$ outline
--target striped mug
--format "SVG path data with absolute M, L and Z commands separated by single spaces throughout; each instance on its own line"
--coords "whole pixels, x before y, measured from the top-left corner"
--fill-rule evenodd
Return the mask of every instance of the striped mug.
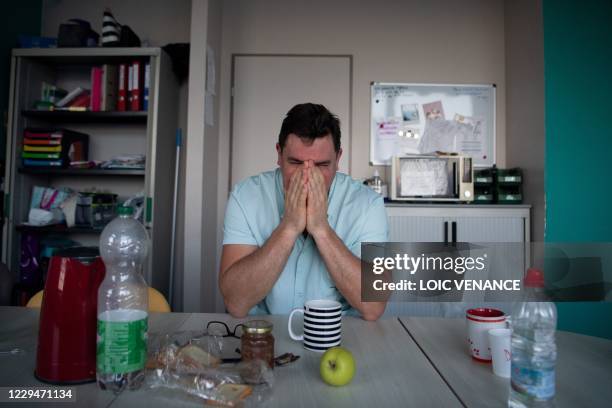
M 332 300 L 310 300 L 305 303 L 304 308 L 294 309 L 289 316 L 288 323 L 288 329 L 290 337 L 294 340 L 298 341 L 302 341 L 306 349 L 318 352 L 322 352 L 332 347 L 338 346 L 341 342 L 342 306 L 339 302 Z M 292 322 L 293 316 L 297 313 L 303 314 L 303 334 L 296 334 L 292 328 Z

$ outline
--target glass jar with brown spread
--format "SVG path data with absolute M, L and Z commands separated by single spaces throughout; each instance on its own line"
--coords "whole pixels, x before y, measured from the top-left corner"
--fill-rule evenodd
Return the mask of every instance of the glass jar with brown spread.
M 243 333 L 241 337 L 241 353 L 243 361 L 250 361 L 258 359 L 267 363 L 270 368 L 274 368 L 274 338 L 272 334 L 273 324 L 264 320 L 252 320 L 244 323 Z

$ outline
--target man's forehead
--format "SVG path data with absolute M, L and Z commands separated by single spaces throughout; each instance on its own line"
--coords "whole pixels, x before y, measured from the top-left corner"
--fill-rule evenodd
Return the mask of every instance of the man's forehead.
M 319 138 L 315 138 L 314 140 L 301 138 L 291 133 L 288 137 L 283 151 L 286 155 L 299 160 L 309 160 L 326 159 L 335 154 L 333 142 L 331 135 Z

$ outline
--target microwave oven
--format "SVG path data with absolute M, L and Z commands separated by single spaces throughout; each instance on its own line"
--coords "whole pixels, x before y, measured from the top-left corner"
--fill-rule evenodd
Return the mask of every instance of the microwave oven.
M 389 188 L 389 199 L 395 201 L 428 201 L 451 202 L 473 202 L 474 192 L 472 157 L 458 155 L 407 155 L 391 157 L 391 172 L 387 171 L 388 177 L 390 173 Z

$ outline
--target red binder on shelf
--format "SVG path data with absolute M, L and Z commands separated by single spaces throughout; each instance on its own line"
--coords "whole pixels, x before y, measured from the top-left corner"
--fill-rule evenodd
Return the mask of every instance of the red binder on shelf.
M 93 100 L 91 95 L 89 91 L 87 91 L 83 93 L 69 104 L 68 108 L 80 107 L 83 108 L 89 108 L 93 110 L 91 105 Z
M 132 64 L 128 64 L 128 75 L 127 96 L 127 106 L 126 110 L 131 110 L 133 96 L 132 92 L 133 82 L 133 68 Z
M 101 111 L 101 95 L 102 81 L 103 69 L 100 67 L 93 67 L 91 71 L 91 94 L 90 107 L 91 111 Z
M 143 78 L 142 65 L 140 61 L 134 61 L 132 64 L 132 80 L 131 95 L 132 97 L 130 110 L 135 111 L 140 111 L 142 106 L 142 96 Z
M 24 137 L 29 139 L 56 140 L 61 140 L 64 134 L 60 131 L 36 128 L 26 128 L 24 131 Z
M 117 111 L 127 111 L 128 93 L 128 75 L 129 77 L 128 68 L 128 64 L 119 64 L 119 77 L 118 90 Z
M 24 144 L 26 145 L 37 146 L 59 146 L 61 143 L 61 136 L 57 138 L 50 138 L 52 137 L 46 138 L 31 138 L 25 137 L 24 140 Z

